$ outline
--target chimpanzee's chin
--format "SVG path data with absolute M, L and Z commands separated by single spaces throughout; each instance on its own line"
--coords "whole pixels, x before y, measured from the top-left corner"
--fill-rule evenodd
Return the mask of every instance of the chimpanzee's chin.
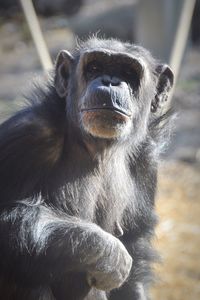
M 117 139 L 124 135 L 127 131 L 130 126 L 131 120 L 130 122 L 130 117 L 127 116 L 118 112 L 109 110 L 105 110 L 101 109 L 103 110 L 96 110 L 84 111 L 81 115 L 82 123 L 84 130 L 92 136 L 104 139 Z

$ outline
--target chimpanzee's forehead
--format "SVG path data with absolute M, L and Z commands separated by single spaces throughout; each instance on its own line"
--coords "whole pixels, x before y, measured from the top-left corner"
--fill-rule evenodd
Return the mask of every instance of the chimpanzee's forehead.
M 147 61 L 151 63 L 150 64 L 154 63 L 154 60 L 149 51 L 142 47 L 137 45 L 128 43 L 124 43 L 118 40 L 114 39 L 99 39 L 94 37 L 89 39 L 81 44 L 79 48 L 79 52 L 83 53 L 87 51 L 92 52 L 93 50 L 96 51 L 103 51 L 113 53 L 126 53 L 132 55 L 136 57 L 144 58 L 146 62 Z

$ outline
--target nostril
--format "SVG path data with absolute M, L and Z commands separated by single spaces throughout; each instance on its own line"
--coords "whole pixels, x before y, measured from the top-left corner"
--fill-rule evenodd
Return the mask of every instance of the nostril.
M 106 86 L 109 86 L 111 83 L 111 78 L 108 76 L 103 76 L 101 82 L 102 80 L 102 84 Z
M 110 81 L 109 81 L 102 79 L 102 84 L 106 86 L 109 86 L 110 85 Z
M 111 81 L 111 84 L 114 86 L 116 86 L 120 85 L 120 81 L 117 77 L 113 77 Z

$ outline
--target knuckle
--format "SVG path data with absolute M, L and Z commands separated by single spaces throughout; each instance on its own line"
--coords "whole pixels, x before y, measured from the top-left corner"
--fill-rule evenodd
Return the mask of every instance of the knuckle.
M 99 256 L 95 264 L 92 265 L 88 273 L 87 280 L 89 285 L 101 290 L 111 290 L 115 288 L 119 288 L 124 282 L 127 278 L 130 272 L 132 264 L 132 259 L 128 252 L 124 246 L 119 240 L 112 236 L 109 236 L 109 240 L 106 241 L 107 247 L 106 254 L 103 250 L 100 258 Z

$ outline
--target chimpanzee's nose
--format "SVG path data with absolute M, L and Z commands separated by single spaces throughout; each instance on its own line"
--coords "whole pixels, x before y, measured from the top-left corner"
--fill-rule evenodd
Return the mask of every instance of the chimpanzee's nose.
M 102 84 L 106 86 L 113 85 L 111 86 L 116 86 L 120 85 L 120 79 L 116 77 L 112 77 L 108 75 L 104 75 L 103 77 L 102 75 Z

